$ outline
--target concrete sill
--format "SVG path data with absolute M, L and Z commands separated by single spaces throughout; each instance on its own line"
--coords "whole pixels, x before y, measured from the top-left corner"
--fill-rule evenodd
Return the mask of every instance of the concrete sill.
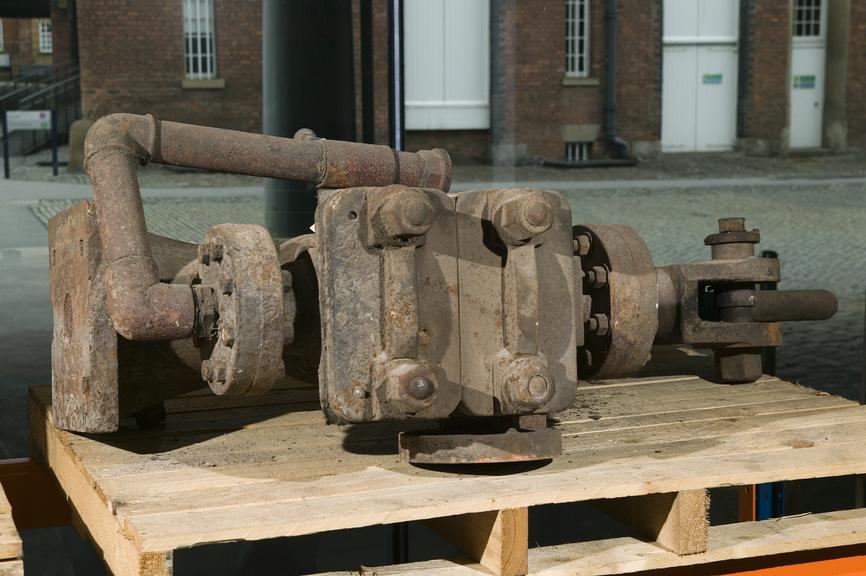
M 599 86 L 599 79 L 592 77 L 571 77 L 567 76 L 563 78 L 562 85 L 565 86 Z
M 199 90 L 206 90 L 225 89 L 225 79 L 221 78 L 215 78 L 213 79 L 184 79 L 182 82 L 182 89 Z

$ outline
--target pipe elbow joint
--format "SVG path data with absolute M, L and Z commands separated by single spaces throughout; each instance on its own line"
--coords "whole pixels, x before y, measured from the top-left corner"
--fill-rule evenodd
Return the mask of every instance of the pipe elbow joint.
M 153 157 L 158 149 L 159 131 L 159 125 L 155 117 L 149 114 L 144 116 L 124 113 L 116 113 L 101 117 L 88 130 L 84 146 L 84 170 L 89 174 L 88 166 L 96 156 L 105 153 L 123 153 L 133 157 L 142 165 L 146 165 Z
M 129 340 L 143 341 L 174 340 L 191 336 L 194 330 L 195 314 L 194 298 L 190 287 L 183 284 L 167 284 L 156 281 L 151 277 L 143 277 L 145 272 L 149 272 L 149 262 L 143 262 L 135 258 L 129 258 L 110 264 L 106 272 L 106 286 L 108 310 L 115 330 L 119 335 Z

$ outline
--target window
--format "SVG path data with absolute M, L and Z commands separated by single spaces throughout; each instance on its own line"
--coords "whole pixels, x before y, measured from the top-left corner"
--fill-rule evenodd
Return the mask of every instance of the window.
M 213 0 L 183 0 L 185 62 L 186 78 L 196 80 L 217 78 L 214 36 Z
M 566 76 L 573 77 L 589 77 L 589 0 L 566 0 Z
M 53 54 L 53 43 L 51 21 L 49 20 L 40 20 L 38 24 L 39 36 L 39 50 L 40 54 Z
M 567 142 L 565 146 L 565 160 L 569 162 L 584 162 L 589 160 L 592 146 L 592 142 Z
M 793 36 L 798 37 L 821 37 L 821 16 L 822 0 L 794 0 Z

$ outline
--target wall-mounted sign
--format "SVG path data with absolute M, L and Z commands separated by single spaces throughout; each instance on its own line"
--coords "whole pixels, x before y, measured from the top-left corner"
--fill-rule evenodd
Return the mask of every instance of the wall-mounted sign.
M 51 130 L 51 110 L 37 110 L 15 111 L 6 111 L 7 129 L 10 133 L 15 130 Z
M 704 74 L 703 76 L 702 83 L 705 85 L 718 85 L 722 84 L 723 75 L 720 73 L 715 73 L 713 74 Z
M 816 75 L 799 75 L 794 77 L 794 89 L 816 89 Z

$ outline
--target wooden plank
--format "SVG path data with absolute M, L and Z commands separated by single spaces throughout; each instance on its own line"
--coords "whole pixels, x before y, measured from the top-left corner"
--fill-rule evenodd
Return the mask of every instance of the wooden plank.
M 707 564 L 725 561 L 839 547 L 866 543 L 866 509 L 858 509 L 810 515 L 804 515 L 760 521 L 710 527 L 708 551 L 703 554 L 680 556 L 665 551 L 651 544 L 632 538 L 620 538 L 534 549 L 530 553 L 530 567 L 533 575 L 548 576 L 620 574 Z
M 171 552 L 151 551 L 143 555 L 130 536 L 121 529 L 110 510 L 107 499 L 72 450 L 59 440 L 64 432 L 55 429 L 40 405 L 33 401 L 39 398 L 31 393 L 30 400 L 31 416 L 30 421 L 31 439 L 45 443 L 33 445 L 43 460 L 49 463 L 52 471 L 69 499 L 87 532 L 115 576 L 172 576 Z
M 595 501 L 596 506 L 655 542 L 663 548 L 679 555 L 686 555 L 705 552 L 707 548 L 709 520 L 709 491 L 701 489 L 618 499 Z
M 257 421 L 252 407 L 227 408 L 232 426 L 224 426 L 221 410 L 191 411 L 192 431 L 184 430 L 186 413 L 170 417 L 165 431 L 126 432 L 104 438 L 79 436 L 37 424 L 32 435 L 48 445 L 48 459 L 66 489 L 107 558 L 114 554 L 114 563 L 140 567 L 142 554 L 152 552 L 159 558 L 175 548 L 223 540 L 268 538 L 555 503 L 702 489 L 712 487 L 866 472 L 861 440 L 866 434 L 866 409 L 834 397 L 813 395 L 798 386 L 771 380 L 735 387 L 744 395 L 776 392 L 791 397 L 774 408 L 765 402 L 731 405 L 727 392 L 720 396 L 723 407 L 702 404 L 696 409 L 684 400 L 681 410 L 658 410 L 653 414 L 618 417 L 614 400 L 604 407 L 602 418 L 618 419 L 618 426 L 580 424 L 582 432 L 568 437 L 563 456 L 542 467 L 500 476 L 418 468 L 397 461 L 392 426 L 324 426 L 320 412 L 277 412 Z M 670 378 L 614 388 L 640 399 L 675 389 L 687 399 L 699 389 L 720 393 L 719 386 L 693 379 Z M 45 395 L 33 394 L 33 422 L 44 424 L 48 416 Z M 121 551 L 106 548 L 116 540 Z
M 13 561 L 8 561 L 0 562 L 0 576 L 24 576 L 23 561 L 19 560 L 15 560 Z
M 22 558 L 22 543 L 16 526 L 12 517 L 12 509 L 3 490 L 0 488 L 0 561 L 15 560 Z M 1 568 L 6 562 L 0 564 Z
M 431 519 L 425 523 L 442 537 L 464 552 L 472 560 L 483 566 L 498 576 L 524 576 L 528 569 L 528 508 L 518 508 Z
M 670 569 L 678 567 L 703 565 L 727 561 L 849 546 L 866 543 L 866 509 L 851 510 L 809 515 L 801 515 L 756 522 L 740 523 L 709 527 L 709 547 L 705 553 L 681 556 L 666 551 L 651 543 L 627 537 L 535 548 L 529 550 L 529 573 L 536 576 L 596 576 Z M 367 573 L 374 573 L 378 576 L 410 575 L 415 576 L 481 576 L 489 573 L 483 568 L 465 561 L 455 560 L 435 560 L 431 561 L 367 569 Z M 316 576 L 337 576 L 337 572 Z

